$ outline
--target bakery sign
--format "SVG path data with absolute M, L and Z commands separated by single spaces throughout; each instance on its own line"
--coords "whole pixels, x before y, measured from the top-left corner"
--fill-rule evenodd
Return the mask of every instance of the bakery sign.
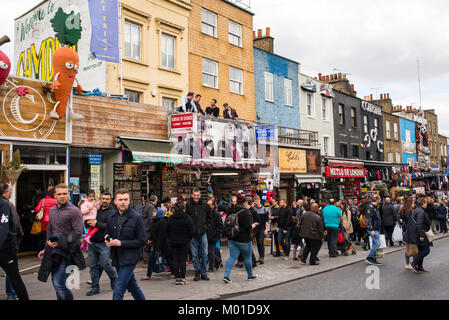
M 336 167 L 326 166 L 325 169 L 325 173 L 326 177 L 347 178 L 365 178 L 365 169 L 363 168 L 356 168 Z

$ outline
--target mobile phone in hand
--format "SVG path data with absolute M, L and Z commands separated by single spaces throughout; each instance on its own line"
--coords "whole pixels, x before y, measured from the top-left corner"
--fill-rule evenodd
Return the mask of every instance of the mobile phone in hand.
M 107 234 L 106 234 L 104 238 L 106 240 L 104 241 L 110 242 L 111 240 L 110 236 Z

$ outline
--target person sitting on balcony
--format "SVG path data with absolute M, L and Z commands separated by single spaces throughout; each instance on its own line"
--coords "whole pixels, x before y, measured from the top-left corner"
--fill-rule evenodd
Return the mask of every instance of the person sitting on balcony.
M 224 119 L 240 120 L 239 119 L 236 110 L 232 108 L 227 104 L 229 103 L 224 103 L 223 106 L 225 110 L 223 111 L 223 115 Z
M 188 92 L 188 94 L 187 95 L 182 97 L 181 100 L 181 105 L 177 107 L 176 111 L 179 112 L 198 112 L 198 111 L 197 107 L 193 98 L 194 94 L 193 92 Z
M 196 94 L 194 100 L 194 104 L 196 105 L 197 111 L 198 112 L 202 114 L 203 115 L 205 115 L 205 113 L 201 107 L 200 104 L 201 99 L 201 95 L 200 94 Z
M 206 108 L 206 115 L 211 115 L 215 117 L 219 117 L 220 110 L 218 106 L 216 105 L 217 101 L 216 99 L 212 99 L 210 103 L 210 106 Z

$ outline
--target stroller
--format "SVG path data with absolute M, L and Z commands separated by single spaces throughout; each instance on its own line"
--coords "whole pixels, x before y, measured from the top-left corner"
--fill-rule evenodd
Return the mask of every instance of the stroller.
M 350 238 L 348 234 L 343 226 L 340 226 L 340 231 L 337 242 L 337 250 L 341 251 L 342 255 L 347 256 L 350 254 L 354 255 L 356 254 L 356 250 L 353 242 Z

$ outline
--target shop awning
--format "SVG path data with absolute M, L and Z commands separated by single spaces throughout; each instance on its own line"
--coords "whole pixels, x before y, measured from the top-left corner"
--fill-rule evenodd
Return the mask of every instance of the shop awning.
M 121 143 L 127 147 L 132 153 L 134 163 L 135 162 L 153 162 L 168 163 L 179 164 L 184 162 L 185 156 L 171 153 L 172 148 L 172 144 L 170 141 L 158 140 L 146 140 L 123 138 L 119 137 Z
M 295 176 L 295 180 L 296 180 L 298 184 L 305 183 L 323 183 L 324 180 L 322 176 L 320 175 L 300 175 L 296 174 Z

